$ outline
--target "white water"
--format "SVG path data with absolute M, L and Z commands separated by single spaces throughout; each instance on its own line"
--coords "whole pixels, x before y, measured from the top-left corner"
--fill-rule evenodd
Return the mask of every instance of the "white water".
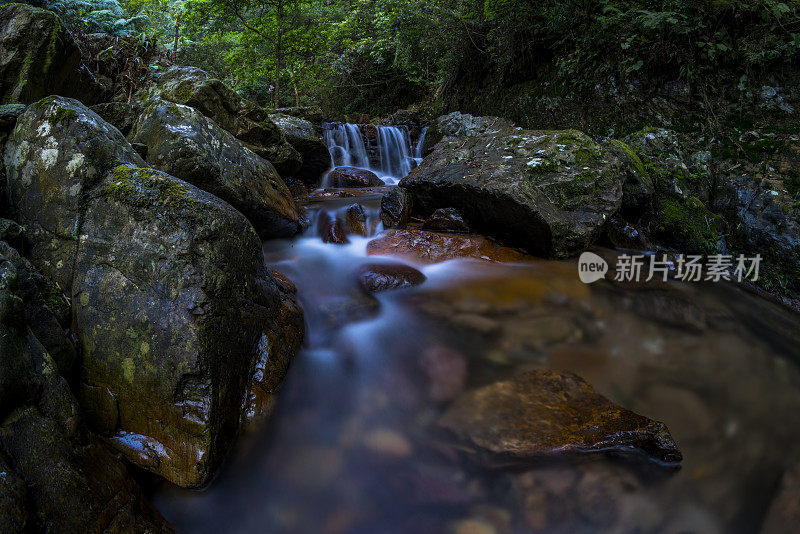
M 331 155 L 331 163 L 333 168 L 343 166 L 360 168 L 372 171 L 388 185 L 396 184 L 411 171 L 413 167 L 421 161 L 421 149 L 425 131 L 412 151 L 412 147 L 408 128 L 404 126 L 376 126 L 378 132 L 377 139 L 377 153 L 379 157 L 377 165 L 370 162 L 366 147 L 358 125 L 347 123 L 345 124 L 332 124 L 327 126 L 324 133 L 324 138 Z M 327 186 L 327 176 L 323 180 L 323 187 Z

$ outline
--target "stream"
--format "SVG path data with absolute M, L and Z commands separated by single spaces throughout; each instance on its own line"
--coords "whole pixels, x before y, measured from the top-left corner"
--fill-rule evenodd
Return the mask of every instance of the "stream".
M 153 496 L 156 507 L 179 532 L 359 533 L 686 532 L 757 532 L 785 471 L 795 466 L 800 454 L 800 334 L 797 315 L 732 284 L 663 282 L 620 284 L 605 280 L 588 286 L 578 279 L 576 261 L 533 260 L 523 263 L 503 263 L 464 258 L 426 265 L 395 257 L 368 255 L 367 243 L 382 230 L 378 217 L 381 189 L 367 192 L 325 190 L 312 193 L 307 206 L 312 225 L 296 239 L 263 243 L 266 262 L 296 284 L 306 319 L 306 342 L 291 367 L 272 418 L 243 435 L 215 481 L 204 491 L 189 491 L 164 483 Z M 489 467 L 475 463 L 436 424 L 449 402 L 464 392 L 539 367 L 575 372 L 612 401 L 667 425 L 684 456 L 680 469 L 669 469 L 647 462 L 596 454 L 580 460 L 539 462 L 526 467 Z M 395 184 L 414 164 L 420 150 L 402 132 L 380 131 L 380 168 L 362 151 L 347 124 L 325 133 L 335 163 L 371 168 L 389 184 Z M 357 273 L 365 264 L 404 263 L 421 271 L 427 279 L 418 286 L 369 295 L 360 287 Z M 315 218 L 343 211 L 356 202 L 366 210 L 369 237 L 350 235 L 348 244 L 324 243 Z

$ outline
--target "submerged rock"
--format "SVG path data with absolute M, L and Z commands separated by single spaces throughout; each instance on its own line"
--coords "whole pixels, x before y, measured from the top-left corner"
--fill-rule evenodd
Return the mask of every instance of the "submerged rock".
M 453 208 L 439 208 L 432 213 L 425 221 L 423 225 L 424 229 L 437 232 L 452 233 L 470 233 L 470 228 L 459 211 Z
M 394 187 L 381 197 L 380 217 L 385 229 L 396 228 L 404 228 L 408 223 L 412 207 L 410 194 L 404 189 L 399 187 Z
M 537 255 L 549 257 L 565 257 L 581 252 L 597 239 L 606 220 L 620 208 L 622 197 L 621 162 L 613 153 L 578 131 L 525 131 L 499 119 L 484 117 L 473 127 L 458 128 L 444 137 L 418 167 L 399 183 L 412 194 L 415 213 L 426 216 L 438 208 L 451 207 L 458 209 L 476 230 L 498 238 L 502 243 L 520 247 Z
M 368 227 L 368 220 L 366 212 L 364 208 L 361 204 L 356 203 L 349 206 L 343 213 L 343 222 L 349 234 L 356 234 L 365 237 L 369 236 L 370 230 Z
M 505 382 L 499 382 L 467 393 L 456 399 L 440 420 L 440 425 L 477 450 L 495 455 L 513 462 L 591 452 L 642 453 L 660 462 L 675 463 L 682 461 L 682 456 L 664 424 L 647 418 L 618 406 L 599 394 L 584 380 L 573 374 L 552 370 L 536 370 L 523 373 Z
M 281 113 L 269 114 L 270 119 L 279 127 L 286 139 L 291 145 L 302 156 L 302 164 L 299 170 L 292 176 L 301 181 L 307 186 L 313 188 L 318 187 L 322 174 L 331 167 L 331 156 L 327 147 L 316 134 L 313 124 L 304 119 Z
M 381 186 L 385 184 L 374 172 L 365 169 L 350 167 L 338 167 L 329 172 L 328 176 L 329 182 L 331 187 L 346 188 L 356 188 Z
M 81 62 L 81 53 L 73 38 L 54 13 L 22 3 L 9 3 L 0 7 L 0 104 L 17 103 L 27 104 L 36 101 L 49 94 L 56 94 L 78 98 L 92 104 L 99 95 L 100 89 L 87 69 Z
M 426 276 L 418 270 L 408 265 L 396 263 L 390 264 L 375 263 L 363 265 L 359 268 L 359 281 L 363 289 L 370 293 L 375 293 L 394 289 L 398 289 L 415 286 L 422 283 L 426 280 Z
M 195 67 L 176 67 L 169 68 L 159 79 L 156 90 L 157 95 L 168 101 L 189 106 L 195 109 L 248 145 L 253 151 L 273 164 L 282 176 L 293 176 L 301 167 L 301 156 L 287 141 L 278 127 L 270 119 L 266 111 L 239 96 L 236 92 L 219 80 L 212 77 L 204 71 Z
M 247 216 L 262 239 L 294 236 L 300 229 L 297 208 L 287 187 L 271 164 L 245 147 L 233 136 L 196 110 L 186 106 L 163 101 L 151 101 L 134 126 L 130 136 L 133 143 L 141 143 L 147 146 L 147 162 L 156 168 L 192 184 L 223 199 Z
M 452 259 L 463 258 L 471 258 L 489 261 L 508 262 L 515 262 L 526 261 L 529 257 L 513 249 L 498 245 L 483 236 L 456 236 L 439 234 L 422 230 L 390 230 L 382 233 L 367 245 L 367 255 L 394 255 L 403 257 L 426 264 L 436 263 Z

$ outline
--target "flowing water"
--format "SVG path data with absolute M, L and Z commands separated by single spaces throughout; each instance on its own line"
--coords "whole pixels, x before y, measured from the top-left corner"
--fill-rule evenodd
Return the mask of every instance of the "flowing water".
M 179 532 L 359 533 L 686 532 L 757 532 L 784 471 L 797 464 L 800 439 L 800 334 L 796 315 L 732 285 L 705 283 L 581 284 L 575 262 L 539 260 L 517 265 L 460 259 L 426 266 L 390 257 L 367 256 L 368 237 L 352 236 L 347 246 L 325 243 L 311 230 L 293 240 L 264 243 L 266 262 L 293 280 L 306 313 L 307 341 L 289 371 L 273 418 L 243 436 L 211 487 L 198 493 L 166 485 L 155 494 L 155 504 Z M 609 399 L 639 413 L 666 423 L 684 456 L 682 467 L 672 471 L 648 462 L 593 455 L 582 461 L 536 463 L 525 468 L 481 467 L 436 425 L 448 402 L 461 391 L 488 384 L 530 368 L 554 368 L 578 373 Z M 413 264 L 428 277 L 420 286 L 370 296 L 360 288 L 356 273 L 363 264 L 378 262 Z M 369 227 L 377 228 L 378 194 L 353 198 L 312 197 L 309 213 L 340 212 L 356 201 L 367 209 Z M 351 138 L 351 158 L 361 157 Z M 344 127 L 335 146 L 344 146 Z
M 366 169 L 372 171 L 387 184 L 394 185 L 421 161 L 421 153 L 426 127 L 413 147 L 409 130 L 406 126 L 357 125 L 348 123 L 331 123 L 324 125 L 323 137 L 331 154 L 332 168 L 344 166 Z M 371 148 L 372 156 L 367 150 Z

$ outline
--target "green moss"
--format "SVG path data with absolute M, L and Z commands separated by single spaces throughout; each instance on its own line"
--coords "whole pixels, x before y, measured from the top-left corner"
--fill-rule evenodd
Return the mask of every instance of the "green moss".
M 73 109 L 68 108 L 64 107 L 59 107 L 51 114 L 46 118 L 51 125 L 55 125 L 63 122 L 67 122 L 77 117 L 77 112 Z
M 203 202 L 189 197 L 190 189 L 188 185 L 176 179 L 153 170 L 144 168 L 135 168 L 124 165 L 112 169 L 113 180 L 104 188 L 103 192 L 115 200 L 132 206 L 143 207 L 158 205 L 163 205 L 182 210 L 192 210 Z
M 657 203 L 656 231 L 660 236 L 681 249 L 691 253 L 714 254 L 718 252 L 721 233 L 721 217 L 709 211 L 700 199 L 696 197 L 691 197 L 684 202 L 671 197 L 661 197 Z
M 623 153 L 624 153 L 630 163 L 639 174 L 647 175 L 647 172 L 641 159 L 631 147 L 622 141 L 615 139 L 613 139 L 609 142 Z

